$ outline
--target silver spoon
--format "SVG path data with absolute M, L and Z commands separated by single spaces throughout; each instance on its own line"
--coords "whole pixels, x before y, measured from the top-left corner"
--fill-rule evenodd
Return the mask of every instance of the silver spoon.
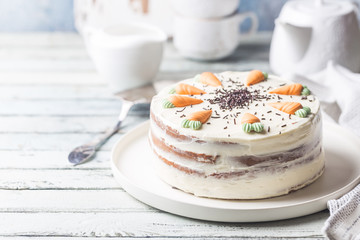
M 130 110 L 134 105 L 139 104 L 150 103 L 151 99 L 155 94 L 155 90 L 152 84 L 143 87 L 132 89 L 117 93 L 116 96 L 122 100 L 122 104 L 121 111 L 119 115 L 117 124 L 112 128 L 108 129 L 107 131 L 90 142 L 80 146 L 72 150 L 68 156 L 68 161 L 75 166 L 83 163 L 91 159 L 95 154 L 98 149 L 112 136 L 119 131 L 122 123 Z

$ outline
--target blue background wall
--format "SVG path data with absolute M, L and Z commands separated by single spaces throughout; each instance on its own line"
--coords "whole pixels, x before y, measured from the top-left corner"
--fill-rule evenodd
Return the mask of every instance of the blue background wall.
M 0 0 L 0 31 L 64 31 L 75 31 L 73 13 L 73 0 Z M 273 21 L 278 15 L 283 5 L 287 0 L 241 0 L 239 8 L 240 12 L 247 11 L 253 11 L 258 15 L 260 22 L 259 31 L 267 31 L 272 30 L 274 26 Z M 360 3 L 360 0 L 355 0 L 359 3 Z M 118 0 L 121 1 L 129 1 L 127 0 Z
M 71 31 L 75 31 L 73 13 L 73 0 L 0 0 L 0 31 Z

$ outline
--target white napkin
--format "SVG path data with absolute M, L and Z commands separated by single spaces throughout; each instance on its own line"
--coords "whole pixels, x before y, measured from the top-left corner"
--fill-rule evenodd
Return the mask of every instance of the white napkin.
M 316 74 L 304 77 L 300 74 L 288 74 L 286 77 L 307 86 L 313 93 L 319 97 L 322 109 L 325 114 L 323 114 L 326 119 L 337 123 L 346 128 L 360 137 L 360 74 L 356 74 L 339 65 L 329 62 L 325 70 Z M 360 240 L 360 185 L 359 185 L 338 200 L 330 200 L 327 205 L 330 212 L 330 216 L 327 220 L 322 230 L 328 239 L 344 240 L 351 239 Z

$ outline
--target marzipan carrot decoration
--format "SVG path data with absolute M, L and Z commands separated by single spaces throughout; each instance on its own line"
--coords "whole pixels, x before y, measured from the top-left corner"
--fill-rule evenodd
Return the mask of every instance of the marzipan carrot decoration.
M 195 81 L 197 81 L 203 84 L 209 85 L 215 87 L 221 86 L 222 84 L 221 82 L 213 73 L 209 72 L 203 72 L 202 74 L 198 75 L 195 77 Z
M 203 126 L 201 125 L 207 122 L 207 121 L 210 117 L 212 113 L 212 110 L 206 110 L 202 111 L 198 111 L 191 114 L 185 119 L 182 122 L 182 127 L 186 128 L 190 128 L 194 130 L 197 130 L 201 128 Z
M 251 124 L 256 122 L 260 122 L 260 119 L 258 118 L 254 115 L 249 113 L 245 113 L 242 118 L 241 120 L 241 124 L 245 123 L 249 123 Z
M 289 95 L 304 95 L 306 96 L 310 94 L 310 90 L 307 87 L 297 83 L 293 84 L 292 84 L 280 87 L 273 90 L 269 92 L 270 94 Z
M 177 95 L 173 95 L 169 97 L 167 98 L 169 99 L 165 99 L 163 103 L 163 107 L 166 108 L 183 107 L 193 105 L 194 105 L 204 102 L 200 99 L 198 99 L 190 97 Z
M 310 108 L 305 106 L 303 107 L 300 103 L 296 102 L 278 102 L 274 103 L 269 103 L 269 105 L 279 110 L 288 114 L 294 114 L 299 117 L 303 118 L 307 116 L 311 113 L 311 109 Z
M 243 131 L 248 133 L 252 131 L 258 132 L 262 132 L 264 128 L 263 124 L 259 122 L 261 120 L 254 115 L 249 113 L 245 113 L 242 118 L 241 121 Z
M 302 109 L 302 105 L 300 103 L 296 102 L 278 102 L 274 103 L 269 103 L 269 105 L 279 110 L 288 114 L 295 114 L 296 111 L 300 109 Z
M 191 85 L 183 83 L 179 83 L 175 88 L 171 89 L 169 93 L 171 94 L 175 94 L 186 95 L 198 95 L 207 94 L 204 91 Z
M 268 74 L 266 72 L 262 72 L 258 70 L 253 70 L 248 74 L 245 85 L 248 86 L 253 85 L 262 81 L 268 78 Z

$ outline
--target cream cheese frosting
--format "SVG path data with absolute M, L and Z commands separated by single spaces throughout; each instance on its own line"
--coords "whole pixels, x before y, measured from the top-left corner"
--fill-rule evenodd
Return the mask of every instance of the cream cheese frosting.
M 321 137 L 322 129 L 319 100 L 312 94 L 307 96 L 270 94 L 274 89 L 294 83 L 270 74 L 266 80 L 246 87 L 246 81 L 250 72 L 228 72 L 214 74 L 221 82 L 222 86 L 211 86 L 196 81 L 197 77 L 181 81 L 206 92 L 202 94 L 189 96 L 201 100 L 192 106 L 165 108 L 162 103 L 174 95 L 173 90 L 177 84 L 163 89 L 153 99 L 151 105 L 150 143 L 159 160 L 154 164 L 160 177 L 169 184 L 185 191 L 199 196 L 234 199 L 254 199 L 281 195 L 303 187 L 316 180 L 321 174 L 324 168 L 324 156 Z M 302 117 L 280 111 L 269 104 L 278 102 L 291 102 L 300 103 L 302 107 L 309 107 L 310 113 L 306 117 Z M 182 127 L 182 122 L 196 111 L 212 110 L 210 118 L 197 130 Z M 262 132 L 245 132 L 242 127 L 241 118 L 248 113 L 256 116 L 264 127 Z M 241 102 L 226 104 L 226 101 L 235 101 L 228 97 L 229 92 L 241 92 Z M 183 156 L 184 152 L 194 156 L 192 160 Z M 167 147 L 161 146 L 154 142 L 154 138 L 163 143 Z M 204 155 L 212 157 L 215 162 L 205 159 Z M 249 165 L 247 159 L 256 161 Z M 176 136 L 169 134 L 169 129 L 174 132 Z
M 268 94 L 268 92 L 276 88 L 293 82 L 291 82 L 276 76 L 270 75 L 267 80 L 257 84 L 246 87 L 249 91 L 260 91 L 261 95 L 272 97 L 269 99 L 260 99 L 257 101 L 250 102 L 246 108 L 234 108 L 231 110 L 222 110 L 218 104 L 210 104 L 208 99 L 213 99 L 216 95 L 216 91 L 223 89 L 229 90 L 243 88 L 240 84 L 245 82 L 248 72 L 224 72 L 215 75 L 219 78 L 223 85 L 218 87 L 207 86 L 193 80 L 193 78 L 181 81 L 194 86 L 205 91 L 207 94 L 191 96 L 203 100 L 203 103 L 183 108 L 172 108 L 164 109 L 162 105 L 163 100 L 170 96 L 170 90 L 175 86 L 170 86 L 162 90 L 153 99 L 151 109 L 165 124 L 185 134 L 209 141 L 228 141 L 233 142 L 254 141 L 275 136 L 278 137 L 279 134 L 290 135 L 294 129 L 304 128 L 304 132 L 315 116 L 313 114 L 306 118 L 301 118 L 297 116 L 284 113 L 266 104 L 268 103 L 281 101 L 298 102 L 304 106 L 310 107 L 312 113 L 317 113 L 319 110 L 319 102 L 314 95 L 304 96 Z M 212 109 L 213 113 L 210 120 L 210 124 L 204 124 L 199 132 L 191 129 L 185 129 L 180 126 L 184 115 L 186 116 L 195 111 L 203 110 L 205 109 Z M 265 127 L 264 134 L 257 134 L 253 133 L 249 134 L 242 131 L 240 121 L 242 114 L 247 112 L 253 114 L 260 118 Z M 239 84 L 233 84 L 234 80 Z

